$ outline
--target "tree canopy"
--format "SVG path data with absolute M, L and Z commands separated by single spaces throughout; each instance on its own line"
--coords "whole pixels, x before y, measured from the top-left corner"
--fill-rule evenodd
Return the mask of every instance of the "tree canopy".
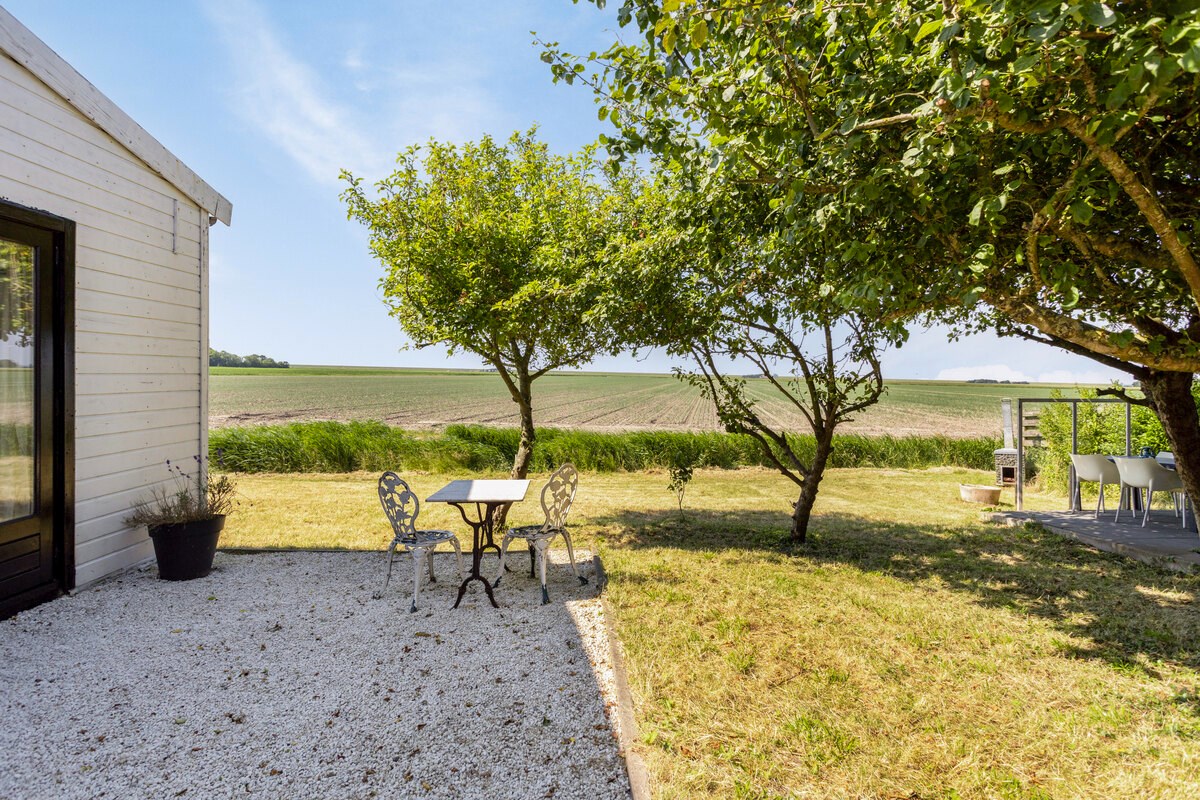
M 278 361 L 261 354 L 250 354 L 246 356 L 241 356 L 230 352 L 217 350 L 209 347 L 209 366 L 253 368 L 289 368 L 290 364 L 286 361 Z
M 627 170 L 618 176 L 606 175 L 591 148 L 573 156 L 553 156 L 532 132 L 514 134 L 504 145 L 488 137 L 462 146 L 434 141 L 402 151 L 395 171 L 375 184 L 376 198 L 368 197 L 360 178 L 343 172 L 349 216 L 370 228 L 370 247 L 385 269 L 379 284 L 391 313 L 417 347 L 435 345 L 476 354 L 496 369 L 519 408 L 523 435 L 512 474 L 523 478 L 534 441 L 531 383 L 552 369 L 581 365 L 622 345 L 616 330 L 587 316 L 599 289 L 596 270 L 636 227 L 630 201 L 638 180 Z
M 833 241 L 843 278 L 829 300 L 848 303 L 881 297 L 893 318 L 943 319 L 966 331 L 985 327 L 1051 344 L 1126 371 L 1140 380 L 1178 450 L 1200 450 L 1200 429 L 1188 388 L 1200 364 L 1200 275 L 1193 238 L 1200 207 L 1200 3 L 1007 2 L 1000 0 L 933 0 L 860 4 L 783 0 L 624 0 L 617 11 L 623 27 L 638 35 L 592 57 L 594 72 L 551 46 L 545 54 L 560 79 L 591 82 L 620 135 L 608 139 L 614 157 L 645 147 L 681 166 L 701 192 L 734 198 L 771 191 L 769 203 L 745 203 L 797 247 Z M 1200 490 L 1200 460 L 1181 466 L 1193 490 Z

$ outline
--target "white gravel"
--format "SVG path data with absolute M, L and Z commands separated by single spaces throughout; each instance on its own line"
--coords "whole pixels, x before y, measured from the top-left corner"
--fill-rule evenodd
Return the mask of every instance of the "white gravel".
M 424 587 L 420 611 L 408 614 L 412 561 L 399 561 L 384 599 L 370 597 L 382 582 L 384 560 L 380 553 L 299 553 L 239 555 L 219 553 L 213 574 L 192 582 L 160 582 L 153 567 L 130 573 L 0 623 L 0 799 L 63 798 L 628 798 L 630 788 L 608 713 L 614 698 L 605 631 L 590 558 L 579 559 L 592 584 L 581 587 L 562 564 L 549 565 L 551 604 L 542 607 L 537 583 L 518 571 L 505 578 L 496 595 L 503 608 L 493 610 L 476 582 L 458 610 L 450 610 L 457 590 L 452 558 L 437 555 L 438 584 Z

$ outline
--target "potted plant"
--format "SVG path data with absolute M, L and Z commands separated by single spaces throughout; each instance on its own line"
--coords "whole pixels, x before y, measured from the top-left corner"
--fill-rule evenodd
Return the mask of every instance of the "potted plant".
M 196 456 L 197 471 L 194 476 L 167 460 L 167 467 L 172 477 L 171 483 L 154 489 L 134 505 L 132 513 L 124 520 L 131 526 L 146 526 L 153 542 L 160 578 L 168 580 L 188 580 L 203 577 L 211 571 L 218 540 L 227 513 L 232 510 L 236 483 L 225 474 L 213 479 L 204 468 L 200 457 Z

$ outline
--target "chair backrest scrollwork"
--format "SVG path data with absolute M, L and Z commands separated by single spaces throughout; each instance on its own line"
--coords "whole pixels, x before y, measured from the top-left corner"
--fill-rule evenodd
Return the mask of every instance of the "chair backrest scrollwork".
M 415 538 L 415 524 L 419 511 L 419 501 L 406 482 L 393 472 L 389 471 L 383 473 L 379 480 L 378 492 L 382 506 L 393 528 L 396 540 Z
M 567 462 L 552 474 L 541 494 L 541 503 L 546 515 L 545 529 L 559 529 L 564 528 L 578 485 L 578 473 L 571 463 Z

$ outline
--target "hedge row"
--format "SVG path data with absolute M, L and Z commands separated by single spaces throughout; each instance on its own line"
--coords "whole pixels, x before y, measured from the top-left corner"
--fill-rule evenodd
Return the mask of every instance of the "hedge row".
M 379 422 L 317 422 L 213 430 L 210 434 L 210 459 L 222 469 L 244 472 L 324 472 L 414 470 L 434 472 L 504 470 L 510 466 L 519 444 L 518 430 L 453 424 L 440 434 L 424 435 L 404 431 Z M 678 466 L 714 467 L 730 469 L 745 466 L 771 466 L 754 439 L 741 434 L 661 432 L 601 433 L 571 430 L 539 429 L 531 465 L 532 471 L 547 471 L 568 460 L 585 471 L 630 471 Z M 836 437 L 831 467 L 926 468 L 940 466 L 991 469 L 998 440 L 990 438 L 959 439 L 943 436 L 869 436 L 849 434 Z M 806 458 L 815 450 L 813 436 L 795 436 L 793 443 Z

